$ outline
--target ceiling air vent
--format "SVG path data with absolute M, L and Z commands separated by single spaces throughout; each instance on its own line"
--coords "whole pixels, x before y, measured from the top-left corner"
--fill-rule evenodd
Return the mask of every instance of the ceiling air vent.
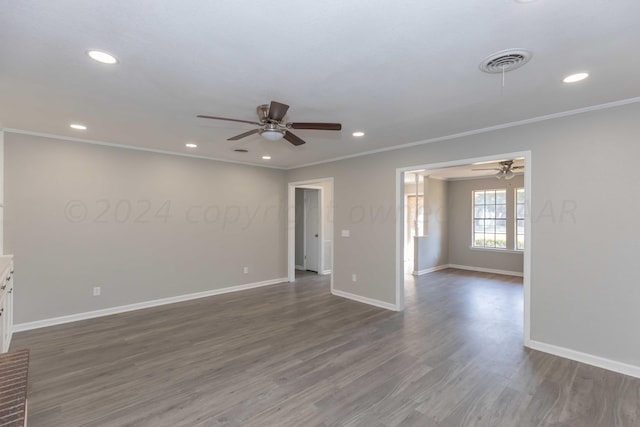
M 501 73 L 511 71 L 520 67 L 527 63 L 531 59 L 532 55 L 530 51 L 523 49 L 507 49 L 493 54 L 487 57 L 480 63 L 479 67 L 481 71 L 489 73 Z
M 241 153 L 248 153 L 248 150 L 244 149 L 235 149 L 232 151 L 236 152 Z

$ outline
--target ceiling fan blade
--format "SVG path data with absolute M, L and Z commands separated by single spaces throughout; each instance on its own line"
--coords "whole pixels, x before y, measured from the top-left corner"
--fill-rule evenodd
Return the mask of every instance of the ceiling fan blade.
M 197 115 L 198 118 L 204 118 L 209 119 L 220 120 L 236 122 L 251 124 L 261 126 L 261 124 L 257 122 L 244 120 L 234 119 L 229 118 L 219 117 L 204 115 Z
M 283 119 L 287 112 L 290 106 L 275 101 L 271 101 L 269 108 L 268 118 L 279 122 Z
M 342 127 L 340 123 L 316 123 L 298 122 L 293 123 L 288 123 L 287 126 L 296 129 L 322 130 L 341 131 Z
M 235 141 L 246 137 L 257 133 L 261 130 L 259 129 L 256 129 L 249 131 L 235 136 L 227 139 L 229 141 Z
M 304 144 L 306 142 L 292 133 L 287 131 L 284 136 L 284 138 L 292 144 L 296 146 L 297 146 Z
M 524 166 L 515 166 L 511 168 L 512 170 L 519 169 L 524 169 Z

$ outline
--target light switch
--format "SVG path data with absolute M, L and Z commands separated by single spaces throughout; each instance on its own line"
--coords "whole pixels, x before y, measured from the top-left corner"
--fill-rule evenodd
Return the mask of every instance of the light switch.
M 344 237 L 350 237 L 350 230 L 342 230 L 341 232 L 341 236 Z

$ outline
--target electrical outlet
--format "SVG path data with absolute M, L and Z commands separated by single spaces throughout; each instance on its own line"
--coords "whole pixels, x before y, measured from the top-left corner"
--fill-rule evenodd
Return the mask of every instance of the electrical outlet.
M 93 288 L 93 296 L 100 296 L 101 294 L 101 287 L 99 286 L 97 286 Z
M 243 269 L 243 273 L 246 274 L 250 273 L 249 272 L 249 268 L 248 267 L 244 267 Z
M 357 276 L 356 274 L 352 274 L 352 280 L 353 282 L 357 282 Z

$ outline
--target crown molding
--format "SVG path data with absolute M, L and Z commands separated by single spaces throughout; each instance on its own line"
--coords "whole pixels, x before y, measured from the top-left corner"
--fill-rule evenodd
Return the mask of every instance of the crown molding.
M 640 102 L 640 97 L 635 97 L 622 100 L 561 112 L 551 114 L 492 126 L 429 139 L 421 141 L 387 147 L 349 155 L 329 159 L 286 168 L 289 170 L 329 163 L 352 158 L 418 146 L 431 143 L 465 137 L 529 124 L 575 115 L 617 107 L 623 106 Z

